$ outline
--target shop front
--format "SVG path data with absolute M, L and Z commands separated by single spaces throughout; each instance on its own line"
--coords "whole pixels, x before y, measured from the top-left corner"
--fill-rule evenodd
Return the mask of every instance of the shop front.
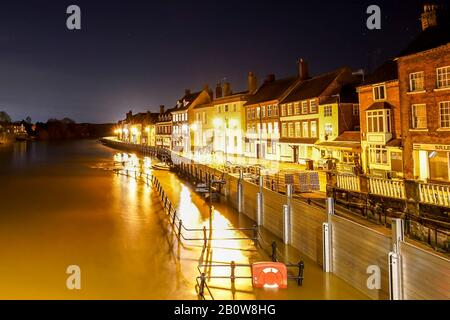
M 413 144 L 414 174 L 417 179 L 427 182 L 450 182 L 450 145 L 432 144 Z

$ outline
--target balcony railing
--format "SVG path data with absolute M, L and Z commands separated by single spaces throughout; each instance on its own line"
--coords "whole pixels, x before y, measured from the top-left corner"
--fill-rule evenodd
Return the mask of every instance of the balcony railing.
M 379 178 L 370 177 L 368 178 L 369 186 L 369 193 L 394 198 L 405 199 L 405 186 L 403 180 L 395 180 Z
M 432 204 L 441 206 L 450 207 L 450 186 L 446 185 L 428 184 L 419 184 L 420 197 L 420 201 L 424 203 Z
M 359 176 L 352 175 L 348 174 L 338 174 L 337 177 L 337 187 L 341 189 L 349 190 L 359 192 L 360 190 L 360 180 Z

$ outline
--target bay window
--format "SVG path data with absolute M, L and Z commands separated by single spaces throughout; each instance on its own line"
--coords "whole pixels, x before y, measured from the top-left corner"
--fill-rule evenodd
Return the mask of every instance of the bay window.
M 382 110 L 367 111 L 366 113 L 367 119 L 367 129 L 368 133 L 387 133 L 391 132 L 391 125 L 390 110 L 386 109 Z

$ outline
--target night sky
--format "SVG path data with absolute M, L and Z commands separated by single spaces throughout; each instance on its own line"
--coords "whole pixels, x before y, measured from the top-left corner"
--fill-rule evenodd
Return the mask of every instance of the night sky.
M 301 57 L 306 58 L 312 75 L 347 65 L 355 69 L 363 68 L 370 69 L 399 52 L 420 30 L 419 18 L 424 0 L 407 0 L 285 1 L 224 0 L 220 1 L 98 1 L 60 0 L 56 1 L 17 0 L 0 2 L 0 109 L 8 112 L 15 121 L 29 116 L 35 121 L 45 121 L 49 118 L 70 117 L 79 122 L 116 122 L 128 111 L 158 110 L 161 103 L 171 108 L 187 87 L 197 91 L 207 83 L 212 87 L 225 77 L 235 91 L 245 90 L 248 70 L 255 72 L 260 82 L 268 73 L 275 73 L 277 78 L 297 73 L 296 61 Z M 371 4 L 378 4 L 382 10 L 382 29 L 377 32 L 366 29 L 366 8 Z M 66 8 L 72 4 L 80 5 L 82 12 L 82 31 L 69 31 L 66 27 Z

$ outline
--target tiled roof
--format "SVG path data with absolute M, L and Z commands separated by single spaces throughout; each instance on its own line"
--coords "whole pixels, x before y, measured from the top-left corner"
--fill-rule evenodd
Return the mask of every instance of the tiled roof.
M 407 48 L 400 53 L 399 57 L 414 54 L 419 52 L 424 51 L 444 45 L 450 43 L 450 24 L 448 22 L 437 27 L 431 27 L 423 31 L 409 44 Z
M 400 139 L 392 139 L 386 143 L 386 147 L 396 147 L 394 148 L 402 147 L 402 140 Z
M 250 96 L 248 101 L 245 104 L 245 106 L 251 105 L 263 102 L 268 101 L 276 100 L 282 98 L 283 94 L 294 84 L 298 77 L 289 77 L 291 78 L 286 78 L 264 83 L 256 92 L 254 95 Z
M 345 131 L 334 140 L 334 141 L 338 141 L 342 142 L 346 141 L 347 142 L 360 142 L 360 132 L 358 131 Z
M 175 112 L 180 111 L 187 110 L 190 106 L 197 98 L 201 93 L 201 91 L 199 91 L 199 92 L 187 94 L 177 101 L 180 102 L 180 106 L 178 106 L 178 104 L 171 109 L 170 110 L 171 112 Z
M 389 60 L 385 62 L 372 73 L 366 76 L 365 80 L 363 84 L 364 85 L 369 85 L 377 83 L 385 82 L 398 79 L 398 73 L 397 62 L 393 60 Z
M 299 82 L 295 87 L 280 103 L 286 103 L 308 99 L 320 96 L 321 93 L 337 78 L 339 74 L 346 70 L 345 68 L 340 68 L 340 69 L 324 74 L 317 76 L 305 81 Z

